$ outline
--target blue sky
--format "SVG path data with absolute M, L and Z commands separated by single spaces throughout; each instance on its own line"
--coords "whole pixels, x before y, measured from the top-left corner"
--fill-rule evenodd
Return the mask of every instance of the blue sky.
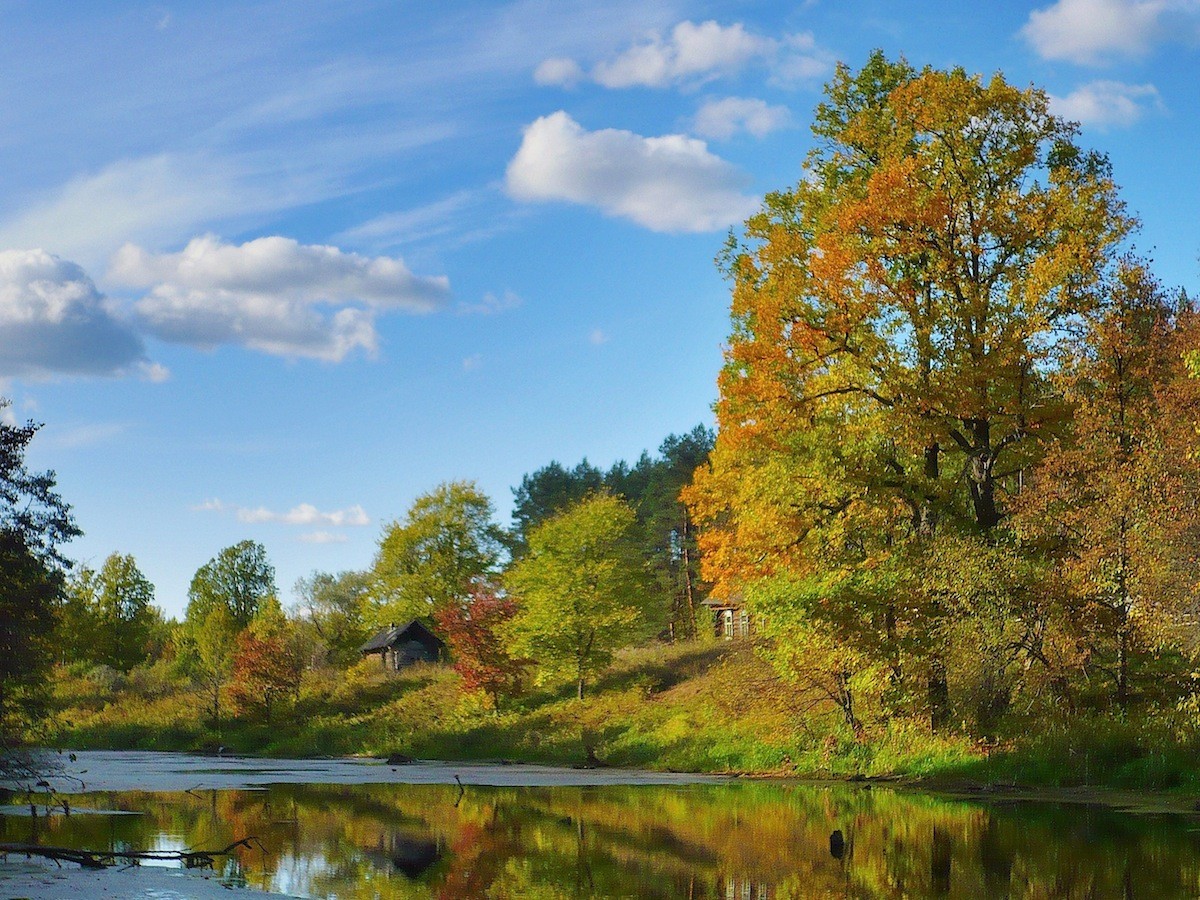
M 1046 88 L 1062 115 L 1083 122 L 1083 143 L 1108 152 L 1127 201 L 1144 223 L 1137 242 L 1168 286 L 1197 286 L 1200 2 L 1192 0 L 1043 0 L 1039 2 L 692 2 L 533 0 L 511 3 L 289 3 L 0 3 L 0 375 L 12 416 L 46 423 L 29 454 L 35 467 L 53 468 L 85 534 L 69 552 L 95 566 L 112 550 L 134 554 L 168 614 L 181 614 L 191 574 L 221 548 L 248 537 L 266 544 L 286 603 L 300 575 L 368 566 L 381 529 L 442 479 L 475 478 L 507 519 L 514 483 L 551 459 L 611 464 L 711 418 L 729 291 L 712 263 L 727 231 L 754 209 L 764 192 L 794 184 L 810 142 L 810 113 L 836 60 L 859 66 L 873 47 L 934 67 L 956 66 Z

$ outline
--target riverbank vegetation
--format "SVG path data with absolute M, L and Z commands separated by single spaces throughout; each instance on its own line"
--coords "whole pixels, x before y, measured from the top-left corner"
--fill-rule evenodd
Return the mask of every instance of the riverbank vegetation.
M 164 622 L 132 557 L 115 554 L 98 572 L 76 571 L 62 588 L 58 666 L 49 682 L 52 713 L 37 720 L 52 740 L 68 746 L 497 758 L 704 770 L 847 775 L 897 774 L 1009 781 L 1197 788 L 1191 761 L 1200 747 L 1200 567 L 1199 318 L 1186 292 L 1162 286 L 1133 243 L 1137 222 L 1121 200 L 1108 159 L 1080 145 L 1077 127 L 1051 114 L 1046 93 L 956 71 L 920 70 L 875 53 L 860 71 L 840 66 L 813 118 L 817 141 L 796 187 L 771 194 L 719 258 L 732 286 L 732 329 L 716 407 L 718 429 L 669 436 L 656 454 L 610 466 L 546 464 L 515 487 L 511 528 L 500 527 L 494 502 L 469 480 L 438 485 L 382 530 L 376 558 L 359 572 L 316 573 L 296 585 L 296 604 L 285 610 L 263 547 L 249 540 L 226 549 L 196 571 L 184 622 Z M 358 647 L 391 624 L 420 619 L 447 643 L 447 661 L 390 671 Z

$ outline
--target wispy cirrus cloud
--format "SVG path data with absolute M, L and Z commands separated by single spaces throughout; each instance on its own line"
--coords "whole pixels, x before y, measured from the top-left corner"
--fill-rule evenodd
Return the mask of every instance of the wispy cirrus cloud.
M 507 168 L 507 189 L 514 198 L 528 202 L 563 201 L 592 206 L 657 232 L 702 232 L 719 230 L 745 218 L 758 206 L 758 199 L 742 192 L 749 179 L 731 164 L 708 151 L 705 142 L 679 134 L 648 138 L 629 131 L 613 129 L 587 131 L 564 111 L 537 119 L 526 128 L 521 146 Z

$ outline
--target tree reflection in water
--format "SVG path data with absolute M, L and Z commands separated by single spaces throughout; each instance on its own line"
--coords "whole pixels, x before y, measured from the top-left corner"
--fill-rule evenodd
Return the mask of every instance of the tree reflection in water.
M 93 848 L 214 847 L 255 834 L 266 849 L 242 853 L 225 874 L 231 881 L 308 896 L 349 898 L 584 897 L 711 898 L 898 897 L 1200 897 L 1200 838 L 1183 817 L 1137 816 L 1082 806 L 1024 803 L 986 805 L 856 786 L 741 783 L 717 786 L 553 788 L 469 788 L 460 803 L 457 786 L 359 785 L 280 785 L 265 790 L 192 793 L 125 793 L 80 797 L 74 805 L 140 812 L 136 815 L 72 815 L 38 823 L 41 842 Z M 32 824 L 26 817 L 0 816 L 0 841 L 26 841 Z

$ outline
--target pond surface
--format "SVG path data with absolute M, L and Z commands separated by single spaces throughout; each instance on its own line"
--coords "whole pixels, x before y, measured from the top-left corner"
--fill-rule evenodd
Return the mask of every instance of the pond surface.
M 75 806 L 137 814 L 79 813 L 31 821 L 28 816 L 0 816 L 0 840 L 105 849 L 213 849 L 247 836 L 256 836 L 263 849 L 242 852 L 224 865 L 226 882 L 303 896 L 348 898 L 585 897 L 703 898 L 916 897 L 1159 898 L 1200 896 L 1200 833 L 1191 817 L 1131 814 L 1080 805 L 1016 802 L 984 804 L 862 786 L 735 782 L 724 784 L 529 787 L 421 784 L 280 784 L 261 789 L 91 793 L 75 798 Z

